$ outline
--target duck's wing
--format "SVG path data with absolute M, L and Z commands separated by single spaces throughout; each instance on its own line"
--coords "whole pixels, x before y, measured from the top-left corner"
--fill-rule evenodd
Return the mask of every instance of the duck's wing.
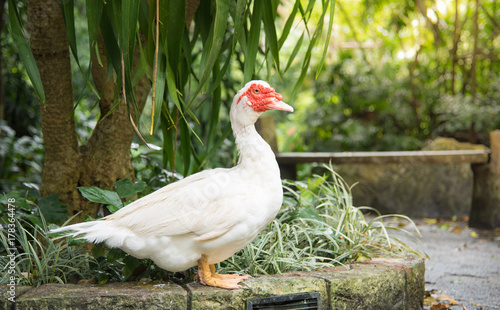
M 126 228 L 138 236 L 172 236 L 191 233 L 195 234 L 197 240 L 209 240 L 217 237 L 228 231 L 243 219 L 245 210 L 238 206 L 241 202 L 248 201 L 247 197 L 251 197 L 253 191 L 252 187 L 241 178 L 236 177 L 231 169 L 206 170 L 169 185 L 130 204 L 113 214 L 108 216 L 105 220 L 112 221 L 115 226 Z

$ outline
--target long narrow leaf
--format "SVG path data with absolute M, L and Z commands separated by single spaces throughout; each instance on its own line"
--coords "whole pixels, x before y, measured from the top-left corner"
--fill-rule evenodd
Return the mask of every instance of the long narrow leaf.
M 329 2 L 330 8 L 329 23 L 327 32 L 326 37 L 325 44 L 323 48 L 323 53 L 319 63 L 317 72 L 316 73 L 316 77 L 317 79 L 319 75 L 324 65 L 324 64 L 329 47 L 330 40 L 333 28 L 333 24 L 335 8 L 336 0 L 330 0 Z
M 87 23 L 88 27 L 89 44 L 89 48 L 91 52 L 93 52 L 97 43 L 100 22 L 102 15 L 104 3 L 102 0 L 86 0 Z
M 80 72 L 84 78 L 85 83 L 92 92 L 100 99 L 100 95 L 92 83 L 90 79 L 90 68 L 91 64 L 90 61 L 87 70 L 83 69 L 78 54 L 76 36 L 75 30 L 74 7 L 74 0 L 69 0 L 67 1 L 61 1 L 64 22 L 69 45 L 74 59 Z M 83 97 L 84 89 L 85 88 L 81 88 L 80 94 L 76 103 L 71 113 L 66 118 L 70 118 Z M 87 14 L 94 14 L 99 16 L 93 16 L 91 17 L 97 19 L 93 22 L 97 23 L 97 27 L 99 26 L 98 22 L 100 18 L 100 14 L 93 10 L 93 6 L 89 7 L 91 12 Z M 91 54 L 95 50 L 92 45 L 89 46 Z M 102 1 L 101 6 L 102 8 Z
M 124 86 L 124 96 L 126 93 L 127 103 L 128 107 L 132 106 L 134 111 L 138 119 L 140 114 L 135 98 L 135 94 L 133 90 L 132 79 L 132 68 L 134 56 L 136 35 L 138 24 L 138 20 L 140 4 L 140 0 L 129 0 L 121 2 L 121 24 L 120 39 L 122 58 L 122 79 Z
M 201 75 L 199 84 L 196 90 L 192 99 L 193 100 L 205 85 L 208 81 L 210 74 L 215 63 L 220 54 L 220 52 L 224 39 L 224 35 L 226 31 L 229 14 L 230 0 L 216 0 L 216 13 L 214 23 L 214 29 L 212 35 L 209 54 L 202 73 Z M 191 102 L 187 105 L 190 106 Z
M 303 32 L 296 44 L 288 60 L 287 64 L 285 68 L 285 72 L 289 69 L 298 53 L 302 45 L 303 40 L 304 38 L 305 32 Z
M 46 104 L 45 103 L 45 96 L 43 86 L 37 66 L 31 50 L 26 37 L 23 32 L 21 22 L 18 14 L 16 1 L 12 0 L 8 0 L 9 18 L 9 22 L 10 24 L 12 37 L 22 61 L 26 69 L 28 75 L 32 83 L 36 93 L 42 105 Z
M 168 8 L 165 23 L 166 21 L 167 26 L 166 39 L 168 43 L 168 52 L 169 62 L 175 74 L 179 67 L 172 64 L 179 64 L 182 40 L 185 27 L 185 0 L 169 0 L 168 3 Z
M 163 154 L 163 166 L 166 167 L 170 163 L 171 167 L 171 171 L 174 171 L 173 163 L 174 153 L 174 145 L 177 141 L 174 141 L 174 125 L 170 122 L 171 117 L 168 115 L 167 108 L 162 109 L 161 122 L 161 126 L 163 137 L 163 146 L 162 150 Z
M 192 149 L 191 141 L 190 137 L 191 127 L 190 129 L 186 122 L 182 121 L 181 121 L 179 125 L 180 133 L 180 151 L 182 156 L 184 169 L 183 168 L 183 173 L 186 177 L 189 173 L 190 165 Z
M 153 105 L 154 110 L 152 110 L 152 118 L 151 129 L 150 133 L 152 136 L 154 124 L 158 124 L 161 114 L 162 104 L 164 96 L 166 81 L 166 60 L 165 55 L 162 54 L 158 56 L 158 63 L 156 81 L 156 85 L 154 88 L 156 101 L 154 107 Z
M 280 65 L 279 64 L 279 54 L 278 41 L 276 31 L 276 26 L 274 21 L 275 15 L 274 17 L 275 11 L 273 5 L 271 1 L 264 1 L 263 15 L 263 19 L 264 29 L 266 36 L 266 42 L 269 47 L 278 71 L 279 72 Z
M 243 30 L 244 18 L 246 7 L 246 0 L 238 0 L 236 5 L 235 12 L 234 17 L 233 15 L 234 25 L 234 30 L 233 39 L 232 50 L 231 55 L 234 51 L 237 43 L 239 39 L 240 33 Z
M 261 26 L 261 19 L 263 7 L 263 0 L 255 0 L 254 3 L 252 15 L 251 20 L 250 29 L 247 41 L 247 45 L 245 53 L 244 76 L 244 81 L 247 82 L 252 79 L 255 68 L 256 59 L 257 53 L 259 46 L 259 42 Z
M 300 2 L 301 1 L 296 1 L 291 12 L 290 13 L 284 26 L 278 43 L 278 48 L 281 49 L 289 34 L 295 18 Z
M 75 59 L 79 66 L 79 60 L 76 43 L 75 23 L 74 16 L 74 0 L 67 0 L 65 1 L 61 1 L 61 6 L 63 14 L 63 18 L 65 23 L 65 28 L 68 41 L 71 50 Z

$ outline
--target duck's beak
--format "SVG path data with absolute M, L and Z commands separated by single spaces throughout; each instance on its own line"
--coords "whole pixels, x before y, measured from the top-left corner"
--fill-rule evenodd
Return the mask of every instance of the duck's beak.
M 292 112 L 294 111 L 293 107 L 292 107 L 282 101 L 274 100 L 266 107 L 270 110 L 281 110 L 285 111 Z
M 287 104 L 282 101 L 282 95 L 276 92 L 275 92 L 273 97 L 271 101 L 267 106 L 266 108 L 269 110 L 281 110 L 285 111 L 292 112 L 294 111 L 293 107 Z

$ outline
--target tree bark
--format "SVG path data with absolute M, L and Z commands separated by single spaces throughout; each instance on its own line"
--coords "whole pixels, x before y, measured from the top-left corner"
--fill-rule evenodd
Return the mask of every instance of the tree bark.
M 98 205 L 90 203 L 79 194 L 77 186 L 97 186 L 105 188 L 112 188 L 118 179 L 127 178 L 134 179 L 134 174 L 130 157 L 130 147 L 134 134 L 127 107 L 123 102 L 114 112 L 104 117 L 114 107 L 115 87 L 113 79 L 106 81 L 107 65 L 102 37 L 99 43 L 99 51 L 103 64 L 102 68 L 94 58 L 92 69 L 93 79 L 97 89 L 103 94 L 99 103 L 101 118 L 94 129 L 91 137 L 86 145 L 79 147 L 78 145 L 73 114 L 73 93 L 69 52 L 62 12 L 59 0 L 29 0 L 27 5 L 28 25 L 31 47 L 41 76 L 46 98 L 45 106 L 41 106 L 42 128 L 45 147 L 45 161 L 43 167 L 40 193 L 42 197 L 52 194 L 57 194 L 61 202 L 67 206 L 71 215 L 81 212 L 74 221 L 83 221 L 86 215 L 97 217 Z M 149 81 L 145 75 L 136 86 L 136 95 L 140 111 L 142 111 L 150 86 Z M 139 57 L 135 57 L 137 65 Z
M 41 106 L 41 119 L 45 150 L 45 160 L 42 172 L 41 196 L 46 196 L 50 194 L 58 194 L 61 202 L 70 206 L 80 199 L 75 187 L 78 183 L 78 175 L 75 171 L 81 163 L 79 153 L 74 121 L 72 114 L 73 104 L 73 97 L 72 80 L 68 44 L 59 0 L 27 0 L 28 29 L 30 36 L 31 49 L 39 70 L 46 97 L 45 105 Z

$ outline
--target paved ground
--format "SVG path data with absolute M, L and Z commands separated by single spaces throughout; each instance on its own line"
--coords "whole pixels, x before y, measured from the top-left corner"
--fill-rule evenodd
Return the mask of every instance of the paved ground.
M 433 219 L 420 219 L 415 221 L 422 235 L 422 244 L 414 246 L 426 252 L 430 259 L 426 261 L 426 291 L 431 295 L 426 298 L 426 309 L 435 309 L 500 310 L 500 231 L 487 231 L 467 228 L 467 221 L 441 221 Z M 446 300 L 446 296 L 458 303 L 452 306 Z M 444 296 L 442 300 L 434 300 L 440 296 Z M 441 307 L 448 304 L 447 308 Z

